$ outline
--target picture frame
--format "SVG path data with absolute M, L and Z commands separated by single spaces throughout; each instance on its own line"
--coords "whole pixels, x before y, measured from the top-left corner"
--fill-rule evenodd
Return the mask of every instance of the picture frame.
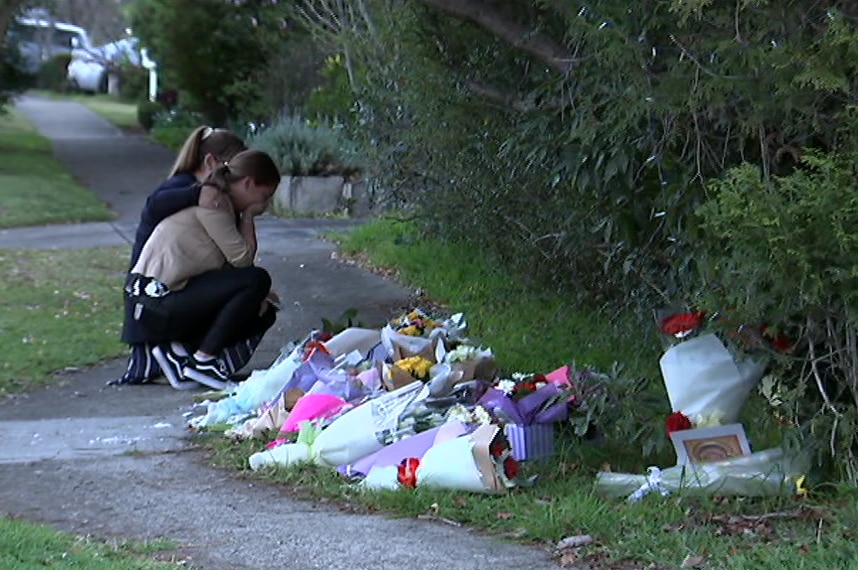
M 711 461 L 719 461 L 751 454 L 751 450 L 742 424 L 737 423 L 720 426 L 675 431 L 669 435 L 676 451 L 678 465 L 693 463 L 703 463 Z

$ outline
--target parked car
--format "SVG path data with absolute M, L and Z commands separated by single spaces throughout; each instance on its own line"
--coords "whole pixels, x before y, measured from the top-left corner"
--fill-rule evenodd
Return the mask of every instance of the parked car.
M 108 89 L 108 80 L 109 72 L 124 61 L 137 66 L 141 66 L 147 69 L 154 67 L 154 63 L 149 60 L 144 49 L 139 49 L 137 38 L 127 38 L 100 46 L 86 49 L 82 48 L 74 49 L 68 69 L 68 80 L 72 88 L 95 93 L 105 93 Z
M 88 34 L 84 28 L 71 24 L 53 21 L 45 17 L 18 17 L 11 22 L 8 32 L 9 45 L 16 46 L 20 54 L 19 60 L 23 71 L 32 74 L 36 74 L 44 62 L 56 55 L 64 53 L 71 53 L 76 49 L 87 49 L 91 46 Z

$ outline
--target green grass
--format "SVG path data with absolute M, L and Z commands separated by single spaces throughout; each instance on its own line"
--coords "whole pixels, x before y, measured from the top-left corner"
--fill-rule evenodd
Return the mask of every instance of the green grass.
M 169 552 L 174 546 L 164 540 L 145 543 L 121 542 L 101 542 L 88 537 L 79 537 L 54 531 L 46 526 L 28 523 L 20 520 L 0 518 L 0 568 L 7 570 L 33 570 L 47 568 L 60 569 L 84 568 L 88 570 L 154 570 L 177 567 Z
M 122 318 L 122 303 L 121 290 L 129 254 L 126 248 L 98 248 L 82 250 L 0 250 L 0 272 L 3 292 L 0 296 L 0 345 L 3 357 L 0 361 L 0 394 L 17 392 L 53 381 L 51 373 L 65 368 L 89 365 L 124 353 L 127 348 L 118 341 Z
M 137 119 L 137 105 L 133 103 L 127 103 L 106 95 L 75 95 L 72 99 L 85 105 L 121 129 L 130 130 L 140 130 L 141 128 Z
M 50 142 L 39 135 L 13 108 L 7 115 L 0 115 L 0 153 L 4 157 L 0 164 L 0 228 L 109 220 L 115 217 L 93 192 L 81 186 L 53 156 Z
M 427 291 L 431 299 L 454 310 L 464 312 L 467 319 L 469 336 L 482 341 L 492 348 L 501 366 L 510 371 L 550 371 L 565 363 L 590 364 L 607 371 L 616 360 L 623 360 L 630 370 L 648 374 L 658 374 L 657 361 L 660 347 L 655 337 L 629 328 L 635 326 L 631 319 L 583 310 L 574 300 L 549 291 L 534 291 L 511 279 L 473 248 L 418 238 L 411 225 L 389 220 L 360 226 L 341 236 L 332 236 L 346 255 L 366 256 L 372 265 L 394 269 L 401 280 Z

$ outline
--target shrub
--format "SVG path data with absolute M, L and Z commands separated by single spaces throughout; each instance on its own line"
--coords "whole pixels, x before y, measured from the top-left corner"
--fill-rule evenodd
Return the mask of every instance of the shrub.
M 38 88 L 63 93 L 68 91 L 68 68 L 71 58 L 70 54 L 62 53 L 54 56 L 44 62 L 37 73 L 36 82 Z
M 765 390 L 777 418 L 784 424 L 797 427 L 824 463 L 842 469 L 841 475 L 852 482 L 858 482 L 858 354 L 856 339 L 858 324 L 858 202 L 855 196 L 856 157 L 810 152 L 801 158 L 798 169 L 791 174 L 767 180 L 759 168 L 747 164 L 729 171 L 726 176 L 711 185 L 711 198 L 698 211 L 704 232 L 700 268 L 709 306 L 730 307 L 738 322 L 766 324 L 776 335 L 787 334 L 789 354 L 775 359 Z
M 131 64 L 127 62 L 121 62 L 118 68 L 121 79 L 119 85 L 119 98 L 124 101 L 135 102 L 148 99 L 149 87 L 149 72 L 145 69 Z
M 137 115 L 138 123 L 147 131 L 152 130 L 155 124 L 156 117 L 163 109 L 160 103 L 144 100 L 139 103 L 137 109 Z
M 249 146 L 269 153 L 277 163 L 282 173 L 294 176 L 319 176 L 338 175 L 346 177 L 357 177 L 363 169 L 357 146 L 345 137 L 341 130 L 321 124 L 316 126 L 297 116 L 280 118 L 276 123 L 252 136 L 249 141 Z

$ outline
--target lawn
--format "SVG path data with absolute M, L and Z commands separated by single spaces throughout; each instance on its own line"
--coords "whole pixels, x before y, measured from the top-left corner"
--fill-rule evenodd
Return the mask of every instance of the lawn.
M 53 156 L 50 142 L 39 134 L 12 108 L 8 114 L 0 115 L 0 152 L 4 158 L 0 165 L 0 228 L 111 220 L 114 216 L 93 192 L 81 186 Z
M 0 518 L 0 567 L 4 570 L 27 570 L 41 568 L 65 569 L 82 568 L 89 570 L 156 570 L 176 567 L 182 561 L 174 560 L 169 551 L 173 546 L 166 542 L 139 543 L 125 542 L 100 542 L 90 537 L 78 537 L 53 531 L 47 526 L 32 524 L 21 520 Z
M 122 319 L 121 290 L 129 254 L 127 248 L 97 248 L 78 250 L 0 250 L 0 271 L 3 293 L 0 297 L 0 345 L 3 357 L 0 361 L 0 394 L 18 392 L 54 381 L 51 373 L 69 368 L 89 365 L 125 353 L 128 349 L 118 340 Z

